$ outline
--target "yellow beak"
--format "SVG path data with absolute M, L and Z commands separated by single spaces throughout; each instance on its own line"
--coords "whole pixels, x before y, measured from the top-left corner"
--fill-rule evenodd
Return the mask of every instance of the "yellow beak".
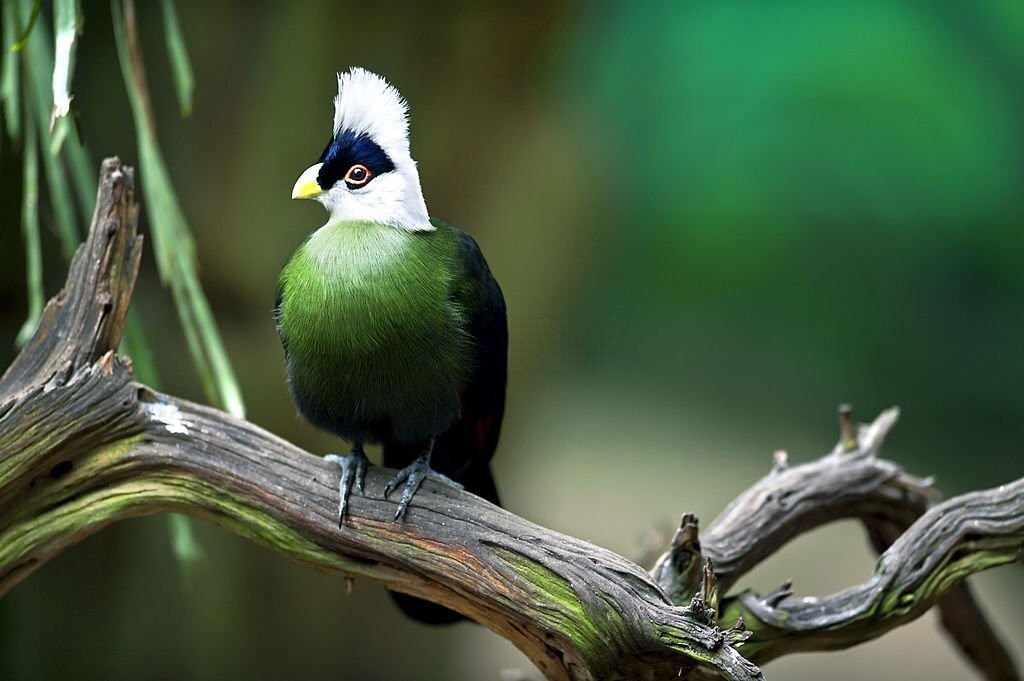
M 314 198 L 323 192 L 317 181 L 318 174 L 323 164 L 317 163 L 304 171 L 297 180 L 293 188 L 291 197 L 294 199 L 305 199 Z

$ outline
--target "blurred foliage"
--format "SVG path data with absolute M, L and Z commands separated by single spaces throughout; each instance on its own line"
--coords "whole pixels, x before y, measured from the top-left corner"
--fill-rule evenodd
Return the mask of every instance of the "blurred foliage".
M 154 57 L 172 46 L 164 5 L 140 2 L 137 16 L 163 158 L 183 213 L 191 218 L 203 283 L 254 421 L 318 453 L 342 445 L 297 420 L 283 383 L 283 363 L 270 315 L 277 272 L 293 249 L 325 217 L 317 205 L 290 203 L 288 190 L 329 138 L 335 71 L 355 63 L 387 75 L 412 103 L 412 145 L 431 212 L 466 229 L 479 240 L 508 298 L 512 337 L 508 415 L 494 470 L 507 507 L 534 520 L 634 556 L 646 527 L 670 528 L 683 510 L 708 518 L 768 467 L 772 450 L 786 447 L 793 462 L 818 455 L 835 442 L 834 406 L 850 400 L 863 420 L 895 402 L 904 412 L 886 453 L 951 494 L 1024 476 L 1024 403 L 1016 393 L 1024 378 L 1024 201 L 1024 5 L 1017 0 L 905 2 L 838 0 L 832 3 L 716 1 L 613 3 L 242 3 L 179 3 L 180 35 L 196 71 L 192 115 L 182 120 L 181 66 Z M 527 664 L 497 637 L 470 625 L 434 630 L 403 621 L 378 587 L 319 576 L 208 525 L 194 528 L 205 553 L 184 594 L 157 518 L 114 526 L 53 561 L 0 602 L 0 678 L 165 678 L 282 677 L 497 679 L 502 668 Z M 147 156 L 118 76 L 106 2 L 84 0 L 72 101 L 91 150 L 137 164 Z M 780 660 L 766 671 L 782 678 L 965 678 L 968 673 L 927 619 L 852 652 Z M 817 593 L 864 580 L 873 564 L 859 531 L 839 527 L 799 542 L 750 578 L 762 590 L 793 576 L 798 594 Z M 0 295 L 4 335 L 12 341 L 26 315 L 24 248 L 21 237 L 22 146 L 6 141 L 0 151 Z M 188 345 L 148 254 L 134 304 L 168 391 L 202 400 L 203 384 L 185 365 Z M 64 222 L 53 201 L 62 191 L 82 203 L 75 172 L 55 185 L 43 163 L 39 209 L 45 293 L 52 296 L 65 275 L 58 253 Z M 1020 575 L 1001 572 L 978 581 L 1003 632 L 1024 628 Z M 73 125 L 59 153 L 81 149 Z M 37 130 L 48 149 L 49 103 Z M 38 113 L 37 94 L 21 102 Z
M 782 423 L 844 397 L 872 411 L 893 401 L 906 407 L 900 441 L 912 452 L 908 463 L 934 467 L 937 459 L 981 448 L 988 454 L 957 473 L 956 489 L 994 483 L 1024 472 L 1024 458 L 998 459 L 1001 448 L 1024 437 L 1024 410 L 1016 389 L 1024 379 L 1024 354 L 1015 350 L 1024 336 L 1024 241 L 1021 237 L 1024 177 L 1024 10 L 1019 2 L 979 4 L 863 2 L 807 3 L 647 3 L 609 7 L 576 33 L 571 91 L 586 102 L 613 187 L 600 239 L 605 254 L 595 266 L 607 285 L 587 298 L 580 328 L 601 330 L 583 335 L 580 345 L 583 368 L 605 367 L 616 356 L 629 376 L 661 386 L 671 397 L 696 393 L 719 408 L 754 410 Z
M 16 145 L 22 142 L 21 109 L 38 120 L 38 125 L 23 128 L 27 136 L 40 132 L 47 144 L 40 147 L 36 138 L 25 140 L 22 156 L 39 156 L 48 179 L 49 203 L 55 215 L 64 257 L 69 260 L 78 243 L 82 226 L 91 220 L 96 169 L 82 140 L 63 145 L 72 128 L 71 89 L 79 34 L 83 31 L 84 14 L 77 0 L 55 0 L 52 8 L 54 41 L 38 20 L 42 4 L 37 0 L 3 0 L 4 38 L 3 98 L 7 138 Z M 112 29 L 139 140 L 141 181 L 147 198 L 144 208 L 152 218 L 155 250 L 162 279 L 171 289 L 192 356 L 210 401 L 240 416 L 244 413 L 240 392 L 199 282 L 190 231 L 159 151 L 140 47 L 136 41 L 134 0 L 116 0 L 112 0 Z M 162 1 L 168 49 L 183 114 L 191 110 L 191 70 L 172 1 Z M 27 242 L 29 317 L 18 339 L 23 342 L 37 321 L 41 279 L 36 275 L 39 259 L 33 210 L 27 210 L 23 219 Z M 34 206 L 38 192 L 33 173 L 27 173 L 23 184 L 24 206 Z M 136 350 L 145 347 L 138 324 L 128 326 L 126 345 Z M 155 373 L 144 362 L 136 368 L 143 379 L 155 383 Z M 78 205 L 72 200 L 69 184 L 77 184 Z M 34 169 L 37 160 L 29 157 L 25 170 Z
M 115 42 L 136 128 L 140 177 L 153 237 L 153 249 L 162 281 L 170 287 L 192 360 L 196 367 L 208 399 L 238 417 L 244 416 L 244 408 L 238 384 L 228 360 L 205 296 L 199 284 L 193 239 L 183 209 L 172 185 L 156 135 L 156 120 L 151 106 L 136 26 L 134 1 L 113 0 L 111 4 Z M 183 112 L 190 109 L 190 87 L 180 84 L 177 90 Z M 168 35 L 179 36 L 173 11 L 164 11 Z M 172 50 L 173 64 L 188 58 Z M 177 65 L 174 72 L 181 83 L 183 67 Z M 181 47 L 179 37 L 167 41 Z

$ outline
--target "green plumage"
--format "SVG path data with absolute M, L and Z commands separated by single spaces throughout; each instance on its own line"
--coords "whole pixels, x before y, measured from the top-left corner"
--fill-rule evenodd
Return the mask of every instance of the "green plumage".
M 444 222 L 434 221 L 435 232 L 411 232 L 382 224 L 346 221 L 325 225 L 307 239 L 282 270 L 279 287 L 278 325 L 288 358 L 289 384 L 296 402 L 310 421 L 349 440 L 414 442 L 443 431 L 459 413 L 459 394 L 472 364 L 473 344 L 467 332 L 467 304 L 471 304 L 475 286 L 464 278 L 459 256 L 459 233 Z

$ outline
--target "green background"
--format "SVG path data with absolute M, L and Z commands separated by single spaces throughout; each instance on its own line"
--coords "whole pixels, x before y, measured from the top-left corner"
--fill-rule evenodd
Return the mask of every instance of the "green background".
M 895 403 L 904 414 L 885 452 L 915 474 L 933 475 L 946 495 L 999 484 L 1024 475 L 1024 7 L 1018 0 L 979 2 L 752 2 L 718 1 L 656 3 L 503 3 L 178 2 L 197 82 L 193 115 L 180 119 L 168 70 L 159 6 L 140 1 L 139 22 L 164 154 L 195 234 L 202 277 L 244 391 L 249 419 L 319 454 L 344 446 L 298 420 L 283 383 L 283 362 L 270 314 L 278 271 L 296 245 L 325 219 L 320 206 L 288 200 L 293 181 L 318 156 L 329 136 L 336 71 L 357 64 L 386 75 L 412 104 L 412 144 L 429 210 L 476 236 L 506 294 L 511 330 L 507 423 L 494 467 L 506 507 L 521 516 L 638 558 L 663 545 L 682 511 L 693 511 L 706 521 L 769 467 L 776 448 L 798 463 L 821 454 L 836 441 L 835 406 L 849 400 L 863 421 Z M 308 571 L 217 528 L 196 524 L 204 555 L 189 580 L 181 578 L 162 517 L 114 525 L 49 563 L 0 601 L 0 678 L 508 679 L 537 674 L 511 646 L 477 625 L 430 629 L 401 619 L 380 587 L 359 581 L 347 597 L 343 580 Z M 769 678 L 962 679 L 968 674 L 929 616 L 881 640 L 843 653 L 791 657 L 766 666 Z M 132 124 L 103 1 L 87 0 L 73 100 L 91 153 L 137 162 Z M 763 591 L 792 576 L 798 596 L 824 593 L 867 579 L 873 559 L 857 526 L 845 522 L 802 538 L 744 582 Z M 5 142 L 0 155 L 0 320 L 6 365 L 25 307 L 18 151 Z M 173 310 L 147 253 L 136 301 L 168 392 L 202 400 Z M 1010 567 L 972 580 L 1021 661 L 1024 602 L 1020 571 Z M 55 235 L 45 232 L 47 295 L 55 293 L 65 276 Z

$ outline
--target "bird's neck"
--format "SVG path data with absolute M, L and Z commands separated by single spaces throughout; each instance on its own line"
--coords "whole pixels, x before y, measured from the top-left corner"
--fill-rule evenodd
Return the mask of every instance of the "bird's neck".
M 311 235 L 302 249 L 310 265 L 323 272 L 349 271 L 353 274 L 372 274 L 378 271 L 385 271 L 401 259 L 410 244 L 411 232 L 378 222 L 362 220 L 335 220 L 330 221 Z

